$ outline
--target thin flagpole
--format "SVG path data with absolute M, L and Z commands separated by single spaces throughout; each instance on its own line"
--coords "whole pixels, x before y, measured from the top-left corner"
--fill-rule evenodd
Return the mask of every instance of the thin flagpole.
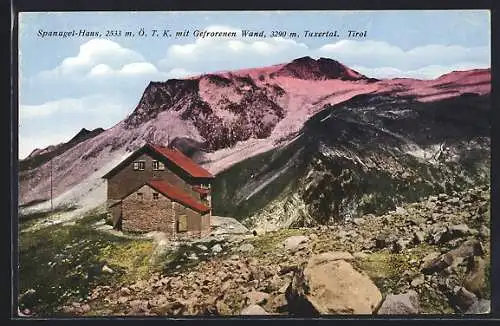
M 51 211 L 53 211 L 53 179 L 52 175 L 53 171 L 53 161 L 51 158 L 50 163 L 50 193 L 51 207 Z

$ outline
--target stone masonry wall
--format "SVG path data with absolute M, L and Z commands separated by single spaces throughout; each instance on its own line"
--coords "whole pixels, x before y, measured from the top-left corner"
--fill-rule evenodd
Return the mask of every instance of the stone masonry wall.
M 176 232 L 175 225 L 175 218 L 171 200 L 160 193 L 158 200 L 153 200 L 153 193 L 157 192 L 147 185 L 145 185 L 127 197 L 122 202 L 122 230 L 127 231 L 141 231 L 145 232 L 154 231 L 161 231 L 174 237 Z M 139 199 L 137 193 L 143 193 L 143 200 Z

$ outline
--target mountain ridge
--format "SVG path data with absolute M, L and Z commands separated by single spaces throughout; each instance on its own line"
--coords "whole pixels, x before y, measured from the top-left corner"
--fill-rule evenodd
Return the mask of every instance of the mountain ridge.
M 91 138 L 77 144 L 54 159 L 55 168 L 53 193 L 62 201 L 84 201 L 95 206 L 103 203 L 105 199 L 105 186 L 99 179 L 113 163 L 149 141 L 166 146 L 174 139 L 186 139 L 198 148 L 190 147 L 198 162 L 211 172 L 215 174 L 250 157 L 285 144 L 297 135 L 307 120 L 324 109 L 326 105 L 335 105 L 361 94 L 392 94 L 396 96 L 412 96 L 418 101 L 434 101 L 459 96 L 463 93 L 488 94 L 490 90 L 490 69 L 452 73 L 443 79 L 425 80 L 375 80 L 365 76 L 353 74 L 354 80 L 341 79 L 351 74 L 348 68 L 333 60 L 327 62 L 332 69 L 321 69 L 319 60 L 301 58 L 311 70 L 283 70 L 286 64 L 267 67 L 201 75 L 184 79 L 171 79 L 164 82 L 151 82 L 144 91 L 138 104 L 131 114 L 111 128 Z M 47 163 L 20 173 L 20 203 L 46 199 L 50 189 L 48 178 L 50 170 Z M 85 191 L 78 184 L 89 184 Z M 42 204 L 32 209 L 40 209 L 46 206 Z M 440 87 L 446 83 L 452 83 L 446 88 Z M 324 76 L 338 76 L 330 80 Z M 279 71 L 286 73 L 270 75 Z

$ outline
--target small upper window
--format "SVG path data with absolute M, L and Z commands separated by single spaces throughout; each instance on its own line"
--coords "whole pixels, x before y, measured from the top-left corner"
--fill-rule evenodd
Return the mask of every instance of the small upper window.
M 152 164 L 153 170 L 164 170 L 165 168 L 165 167 L 164 163 L 156 160 L 155 160 L 151 162 L 153 163 Z
M 135 161 L 133 164 L 133 169 L 136 170 L 145 170 L 145 161 Z
M 159 198 L 159 193 L 153 193 L 153 198 L 154 200 L 158 200 Z
M 143 199 L 143 193 L 142 192 L 138 192 L 137 195 L 138 199 Z

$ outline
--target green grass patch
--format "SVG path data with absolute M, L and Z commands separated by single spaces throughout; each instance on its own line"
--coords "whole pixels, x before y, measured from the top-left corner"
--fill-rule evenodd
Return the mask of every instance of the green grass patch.
M 102 248 L 99 253 L 101 259 L 107 262 L 108 266 L 115 270 L 121 271 L 116 281 L 122 283 L 131 283 L 141 279 L 147 278 L 150 274 L 152 270 L 150 263 L 150 259 L 153 253 L 153 245 L 152 241 L 142 240 L 130 240 L 120 245 L 112 244 Z
M 67 302 L 80 300 L 86 298 L 92 288 L 98 285 L 109 285 L 126 280 L 145 277 L 149 270 L 149 256 L 152 251 L 152 242 L 147 240 L 132 240 L 93 230 L 89 225 L 101 219 L 102 215 L 92 214 L 72 225 L 59 225 L 49 226 L 36 231 L 21 233 L 19 239 L 19 273 L 20 309 L 28 308 L 39 316 L 50 316 L 58 314 L 58 307 Z M 102 272 L 102 267 L 105 263 L 115 272 L 111 274 Z
M 398 289 L 402 288 L 402 283 L 410 281 L 402 276 L 406 271 L 416 275 L 419 271 L 419 264 L 426 255 L 435 250 L 435 248 L 427 244 L 423 244 L 401 254 L 397 253 L 392 253 L 386 250 L 379 251 L 371 254 L 365 258 L 356 261 L 355 264 L 357 268 L 363 271 L 373 280 L 384 296 L 390 293 L 398 293 Z M 453 308 L 449 305 L 448 300 L 445 296 L 429 290 L 421 286 L 419 295 L 421 308 L 423 313 L 432 314 L 443 314 L 454 313 Z
M 266 233 L 250 239 L 244 242 L 250 243 L 256 248 L 255 255 L 257 256 L 261 255 L 265 255 L 270 252 L 274 252 L 278 246 L 282 244 L 286 238 L 296 235 L 303 235 L 307 232 L 305 230 L 289 228 L 290 229 L 283 229 L 276 231 Z
M 52 211 L 45 211 L 33 213 L 25 214 L 19 214 L 19 223 L 18 225 L 20 229 L 24 229 L 34 225 L 34 224 L 55 214 L 60 213 L 68 212 L 76 209 L 76 207 L 72 206 L 63 206 L 65 207 L 60 207 L 55 209 Z

